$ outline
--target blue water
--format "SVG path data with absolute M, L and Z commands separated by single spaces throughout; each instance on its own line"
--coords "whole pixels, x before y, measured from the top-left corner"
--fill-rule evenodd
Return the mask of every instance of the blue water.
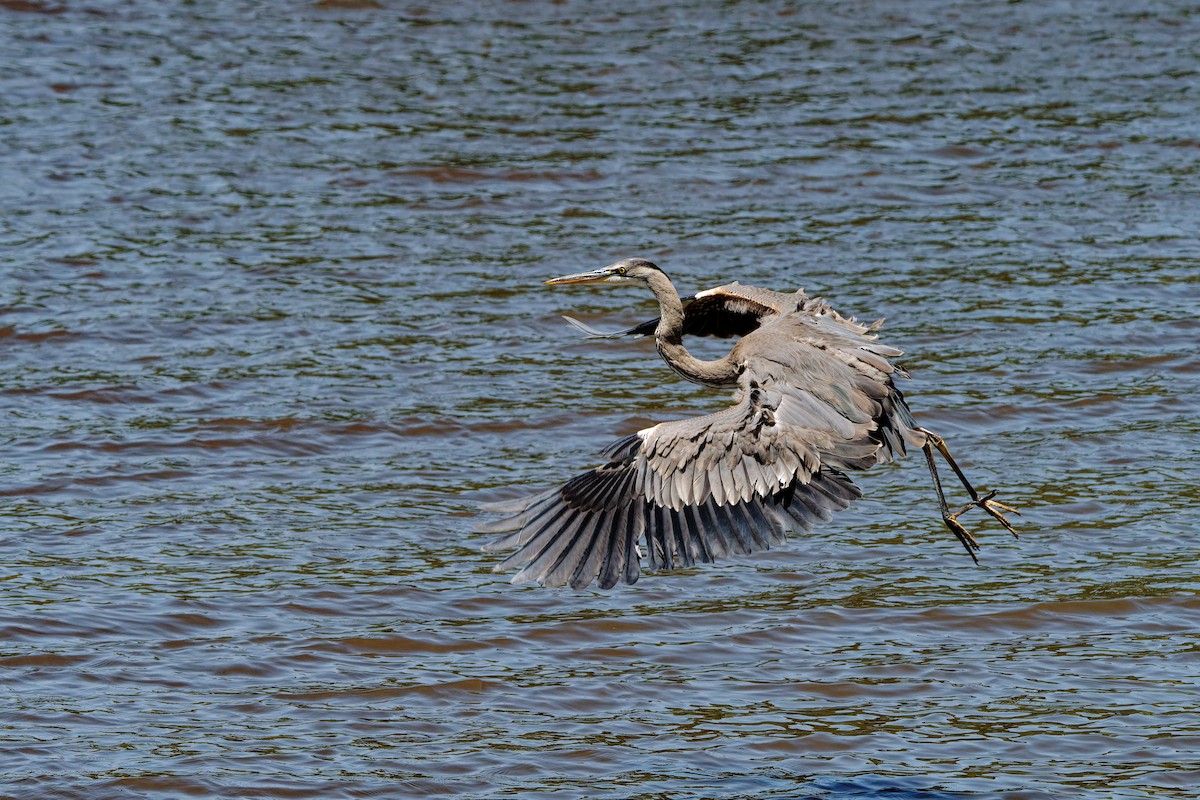
M 0 563 L 0 795 L 23 798 L 238 797 L 1129 799 L 1191 797 L 1200 778 L 1197 635 L 1200 271 L 1196 71 L 1200 16 L 1191 3 L 826 3 L 645 3 L 624 10 L 589 2 L 211 4 L 17 1 L 0 4 L 0 351 L 3 355 Z M 822 295 L 859 319 L 887 318 L 883 341 L 903 349 L 913 413 L 947 439 L 971 476 L 1023 510 L 1020 540 L 980 523 L 981 567 L 944 531 L 919 457 L 855 477 L 866 497 L 817 531 L 782 548 L 600 592 L 514 587 L 479 548 L 476 504 L 551 486 L 596 463 L 604 444 L 656 421 L 719 409 L 728 396 L 679 382 L 646 343 L 581 340 L 559 314 L 613 330 L 656 315 L 650 296 L 629 289 L 542 286 L 544 279 L 633 255 L 655 259 L 686 293 L 732 280 Z

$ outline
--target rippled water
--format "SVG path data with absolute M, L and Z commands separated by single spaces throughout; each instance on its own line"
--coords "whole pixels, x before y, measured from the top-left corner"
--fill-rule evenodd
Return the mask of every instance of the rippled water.
M 206 4 L 0 1 L 0 350 L 4 357 L 0 557 L 0 794 L 17 797 L 909 798 L 1190 798 L 1200 777 L 1198 526 L 1200 223 L 1199 12 L 1188 2 L 1110 3 L 640 3 L 626 12 L 592 2 Z M 675 380 L 646 343 L 579 341 L 559 313 L 611 328 L 655 316 L 650 299 L 635 291 L 542 287 L 543 279 L 636 254 L 656 259 L 686 292 L 731 280 L 823 294 L 849 315 L 889 318 L 885 340 L 906 350 L 911 405 L 979 479 L 1025 510 L 1020 541 L 985 525 L 979 569 L 942 528 L 919 458 L 858 476 L 867 497 L 814 534 L 777 550 L 603 592 L 513 587 L 478 550 L 474 505 L 553 484 L 595 462 L 601 446 L 654 420 L 716 408 L 726 397 Z

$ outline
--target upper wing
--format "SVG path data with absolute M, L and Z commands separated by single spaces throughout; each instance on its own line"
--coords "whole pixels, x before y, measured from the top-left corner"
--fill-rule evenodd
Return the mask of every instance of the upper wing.
M 787 314 L 744 337 L 731 354 L 745 364 L 735 405 L 711 415 L 658 424 L 619 441 L 608 450 L 609 463 L 574 478 L 561 487 L 524 500 L 491 508 L 512 516 L 481 526 L 482 530 L 508 533 L 485 546 L 485 550 L 516 550 L 496 568 L 524 566 L 513 581 L 582 587 L 597 579 L 603 588 L 636 581 L 641 570 L 635 544 L 644 537 L 651 569 L 712 561 L 716 556 L 760 550 L 783 540 L 786 528 L 808 530 L 861 495 L 842 470 L 867 468 L 924 441 L 891 377 L 899 370 L 886 359 L 900 351 L 877 344 L 864 326 L 819 309 L 814 313 Z
M 725 338 L 744 336 L 760 326 L 764 318 L 794 311 L 808 300 L 803 291 L 787 294 L 761 288 L 734 283 L 703 291 L 693 296 L 683 298 L 684 310 L 683 335 L 710 336 Z M 590 338 L 617 338 L 625 336 L 652 336 L 658 324 L 658 317 L 625 330 L 608 333 L 599 331 L 569 316 L 563 318 Z
M 747 335 L 761 325 L 764 319 L 796 311 L 807 298 L 803 291 L 787 294 L 761 288 L 734 283 L 699 292 L 690 304 L 685 305 L 684 335 L 712 336 L 724 338 Z

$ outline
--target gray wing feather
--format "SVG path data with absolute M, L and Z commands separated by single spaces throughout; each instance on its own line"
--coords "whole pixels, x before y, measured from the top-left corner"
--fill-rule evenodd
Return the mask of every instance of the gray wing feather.
M 775 320 L 743 338 L 732 353 L 745 364 L 736 405 L 707 416 L 659 424 L 640 432 L 643 459 L 637 463 L 639 491 L 652 501 L 677 509 L 700 503 L 710 496 L 725 505 L 772 496 L 797 480 L 803 484 L 823 466 L 843 470 L 863 469 L 903 454 L 906 444 L 919 446 L 924 442 L 893 379 L 899 371 L 885 358 L 900 351 L 879 344 L 857 323 L 829 315 L 796 314 Z
M 711 562 L 720 557 L 756 552 L 784 542 L 786 529 L 807 531 L 860 496 L 857 487 L 842 473 L 824 468 L 803 484 L 797 482 L 772 496 L 730 504 L 718 503 L 712 496 L 699 503 L 676 509 L 647 501 L 632 492 L 633 481 L 623 484 L 631 489 L 623 508 L 572 509 L 561 491 L 516 516 L 488 524 L 486 529 L 518 528 L 484 546 L 487 551 L 516 549 L 494 569 L 500 572 L 516 566 L 522 567 L 513 579 L 514 584 L 536 581 L 549 586 L 568 584 L 581 589 L 596 581 L 604 590 L 620 583 L 635 583 L 641 571 L 635 543 L 645 535 L 650 568 L 666 570 Z

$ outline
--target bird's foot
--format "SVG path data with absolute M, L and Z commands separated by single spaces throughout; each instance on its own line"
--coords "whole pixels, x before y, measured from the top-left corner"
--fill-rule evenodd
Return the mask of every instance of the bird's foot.
M 993 499 L 998 492 L 992 491 L 970 503 L 949 517 L 956 522 L 960 515 L 974 507 L 980 508 L 1001 523 L 1015 538 L 1019 538 L 1016 530 L 1009 520 L 1005 517 L 1004 512 L 1020 516 L 1020 511 L 1016 508 L 1002 503 Z
M 975 563 L 980 563 L 975 552 L 981 549 L 979 544 L 970 531 L 961 524 L 957 518 L 967 509 L 963 509 L 953 515 L 947 511 L 943 511 L 943 520 L 947 527 L 962 544 Z

